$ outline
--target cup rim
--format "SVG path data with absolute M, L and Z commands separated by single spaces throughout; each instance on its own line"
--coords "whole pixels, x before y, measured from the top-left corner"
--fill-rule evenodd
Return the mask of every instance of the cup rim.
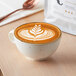
M 22 42 L 30 44 L 40 44 L 38 45 L 42 44 L 46 44 L 54 42 L 61 38 L 62 34 L 62 32 L 59 27 L 56 26 L 53 24 L 52 24 L 45 22 L 30 22 L 28 23 L 27 23 L 20 25 L 17 27 L 16 28 L 14 31 L 14 36 L 19 40 Z M 55 26 L 56 28 L 59 28 L 58 29 L 60 32 L 59 38 L 58 36 L 56 39 L 46 43 L 35 43 L 25 42 L 21 40 L 15 36 L 15 30 L 19 27 L 23 25 L 30 24 L 33 23 L 44 23 Z

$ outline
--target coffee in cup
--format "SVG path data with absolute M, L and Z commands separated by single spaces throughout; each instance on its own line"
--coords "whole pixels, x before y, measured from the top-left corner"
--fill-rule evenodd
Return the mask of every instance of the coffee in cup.
M 33 23 L 29 24 L 25 24 L 21 26 L 20 25 L 17 29 L 16 27 L 15 34 L 15 36 L 20 40 L 24 42 L 32 43 L 37 44 L 42 44 L 50 42 L 56 40 L 60 35 L 60 30 L 56 27 L 50 24 L 44 23 Z
M 47 58 L 53 54 L 57 49 L 59 45 L 61 37 L 61 32 L 59 28 L 51 24 L 46 23 L 42 22 L 31 22 L 33 23 L 28 23 L 20 26 L 16 28 L 17 29 L 11 31 L 10 33 L 9 31 L 9 39 L 15 44 L 16 44 L 17 47 L 22 54 L 26 56 L 25 57 L 31 60 L 43 60 Z

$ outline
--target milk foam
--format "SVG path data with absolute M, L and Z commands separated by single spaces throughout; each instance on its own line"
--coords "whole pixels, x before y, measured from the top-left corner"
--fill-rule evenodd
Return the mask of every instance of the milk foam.
M 30 30 L 28 29 L 23 29 L 19 31 L 21 32 L 18 33 L 20 37 L 24 38 L 24 39 L 36 41 L 41 40 L 45 40 L 51 38 L 55 35 L 55 32 L 52 30 L 48 28 L 44 29 L 41 28 L 41 25 L 35 25 L 35 26 L 30 28 Z

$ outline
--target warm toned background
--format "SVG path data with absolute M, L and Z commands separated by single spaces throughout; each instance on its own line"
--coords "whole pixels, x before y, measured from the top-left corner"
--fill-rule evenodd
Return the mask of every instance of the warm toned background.
M 37 62 L 33 62 L 25 59 L 25 55 L 24 57 L 17 49 L 16 46 L 9 41 L 8 36 L 9 31 L 13 29 L 22 24 L 30 22 L 36 22 L 40 21 L 39 22 L 43 21 L 44 17 L 43 12 L 42 10 L 41 12 L 39 12 L 33 15 L 29 16 L 25 18 L 23 18 L 19 20 L 13 22 L 4 26 L 0 27 L 0 68 L 2 71 L 4 76 L 76 76 L 76 36 L 70 35 L 71 34 L 62 33 L 62 37 L 61 42 L 59 47 L 53 56 L 51 57 L 45 61 Z

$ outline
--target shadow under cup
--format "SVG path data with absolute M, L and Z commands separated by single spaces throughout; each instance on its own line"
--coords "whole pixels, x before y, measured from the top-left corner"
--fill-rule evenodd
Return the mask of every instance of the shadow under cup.
M 61 30 L 57 27 L 51 24 L 46 23 L 42 22 L 32 22 L 34 23 L 29 23 L 22 25 L 18 27 L 11 33 L 9 33 L 9 39 L 16 44 L 17 47 L 20 52 L 24 55 L 25 55 L 26 58 L 33 60 L 44 60 L 53 54 L 57 49 L 59 45 L 61 37 Z M 21 29 L 30 27 L 34 27 L 36 25 L 41 25 L 43 27 L 53 30 L 55 33 L 55 35 L 51 38 L 45 40 L 41 40 L 37 41 L 29 40 L 23 38 L 18 35 L 18 31 Z

